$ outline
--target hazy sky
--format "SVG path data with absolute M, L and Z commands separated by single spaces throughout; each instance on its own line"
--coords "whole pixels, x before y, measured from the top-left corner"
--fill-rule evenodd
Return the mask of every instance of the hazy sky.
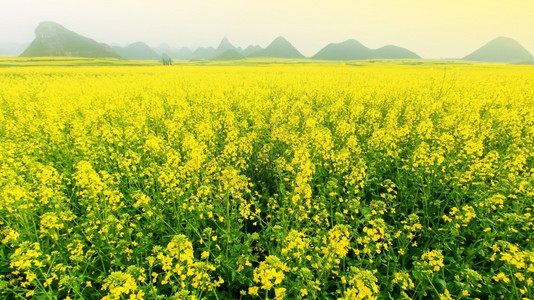
M 353 38 L 372 48 L 393 44 L 407 48 L 426 58 L 463 57 L 498 35 L 514 38 L 534 54 L 534 0 L 298 0 L 188 0 L 150 0 L 0 0 L 0 42 L 30 42 L 34 36 L 33 32 L 38 23 L 45 20 L 57 22 L 71 30 L 101 42 L 123 45 L 141 40 L 154 47 L 165 41 L 173 47 L 184 46 L 216 46 L 225 35 L 235 45 L 244 47 L 250 44 L 258 44 L 265 47 L 278 35 L 284 36 L 305 55 L 311 56 L 328 43 L 342 41 Z

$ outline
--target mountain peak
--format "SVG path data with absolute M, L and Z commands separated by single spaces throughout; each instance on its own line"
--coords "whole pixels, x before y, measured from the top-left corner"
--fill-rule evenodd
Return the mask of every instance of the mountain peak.
M 224 37 L 221 41 L 217 49 L 225 49 L 225 51 L 230 49 L 234 49 L 235 48 L 230 42 L 227 37 Z
M 366 59 L 370 57 L 372 50 L 368 48 L 356 40 L 354 39 L 350 39 L 339 43 L 331 43 L 323 48 L 316 54 L 312 57 L 313 59 L 330 60 L 353 60 Z
M 498 37 L 497 37 L 490 41 L 491 42 L 503 42 L 514 43 L 518 43 L 515 39 L 508 37 L 500 36 Z
M 291 45 L 291 44 L 287 39 L 282 36 L 278 36 L 273 40 L 269 46 L 272 45 Z
M 330 60 L 353 60 L 376 59 L 389 59 L 412 58 L 420 58 L 418 55 L 404 48 L 392 45 L 388 45 L 377 49 L 371 49 L 354 39 L 350 39 L 343 42 L 329 44 L 312 57 L 313 59 Z
M 49 21 L 39 23 L 35 30 L 35 39 L 21 55 L 23 57 L 46 56 L 75 56 L 82 57 L 105 58 L 120 58 L 107 44 L 99 43 L 92 39 L 80 35 L 67 29 L 61 25 L 57 23 Z
M 139 41 L 129 45 L 125 47 L 113 47 L 114 50 L 122 57 L 126 59 L 133 60 L 158 60 L 161 58 L 159 54 L 151 48 L 144 42 Z
M 276 38 L 264 49 L 251 53 L 250 56 L 255 57 L 263 57 L 284 58 L 304 58 L 304 56 L 287 40 L 284 37 L 280 36 Z
M 144 42 L 140 41 L 136 41 L 138 42 L 135 42 L 129 45 L 128 47 L 148 47 L 148 45 Z
M 355 39 L 349 39 L 345 41 L 338 44 L 352 45 L 355 45 L 365 47 L 362 43 Z
M 50 21 L 42 21 L 37 25 L 36 30 L 44 28 L 48 28 L 52 27 L 66 29 L 64 26 L 56 22 Z
M 234 50 L 236 49 L 225 36 L 221 41 L 219 45 L 215 51 L 207 56 L 206 58 L 212 58 L 210 59 L 216 58 L 220 56 L 229 50 Z
M 489 62 L 504 62 L 525 61 L 534 59 L 533 55 L 529 52 L 516 40 L 508 37 L 502 37 L 502 36 L 493 39 L 477 50 L 462 59 L 465 60 Z
M 67 34 L 75 34 L 75 33 L 67 29 L 63 26 L 57 23 L 49 21 L 45 21 L 38 24 L 34 31 L 36 36 L 36 38 L 47 38 L 51 35 L 60 34 L 58 33 Z
M 250 55 L 256 52 L 262 51 L 264 49 L 258 45 L 248 45 L 242 52 L 242 53 L 245 57 Z
M 35 30 L 39 30 L 53 28 L 58 28 L 65 29 L 65 27 L 55 22 L 49 21 L 44 21 L 40 23 L 39 23 Z

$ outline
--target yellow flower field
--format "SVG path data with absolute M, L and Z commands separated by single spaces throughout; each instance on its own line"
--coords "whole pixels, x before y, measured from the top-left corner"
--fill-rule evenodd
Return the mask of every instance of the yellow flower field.
M 533 299 L 534 291 L 534 66 L 478 65 L 297 64 L 244 66 L 46 67 L 0 69 L 0 298 L 74 299 L 220 299 Z

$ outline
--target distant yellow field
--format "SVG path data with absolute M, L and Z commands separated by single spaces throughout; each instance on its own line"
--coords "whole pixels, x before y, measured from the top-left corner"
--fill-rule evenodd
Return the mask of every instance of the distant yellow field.
M 471 65 L 326 64 L 280 65 L 273 64 L 260 66 L 148 66 L 0 68 L 0 297 L 51 299 L 163 299 L 173 296 L 177 299 L 468 299 L 526 299 L 534 297 L 534 70 L 533 66 Z

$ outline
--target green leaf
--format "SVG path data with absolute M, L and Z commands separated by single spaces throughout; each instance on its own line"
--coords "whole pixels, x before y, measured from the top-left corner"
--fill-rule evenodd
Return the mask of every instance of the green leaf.
M 442 291 L 443 290 L 447 289 L 447 284 L 445 280 L 439 278 L 435 278 L 433 282 L 438 284 L 442 287 Z

